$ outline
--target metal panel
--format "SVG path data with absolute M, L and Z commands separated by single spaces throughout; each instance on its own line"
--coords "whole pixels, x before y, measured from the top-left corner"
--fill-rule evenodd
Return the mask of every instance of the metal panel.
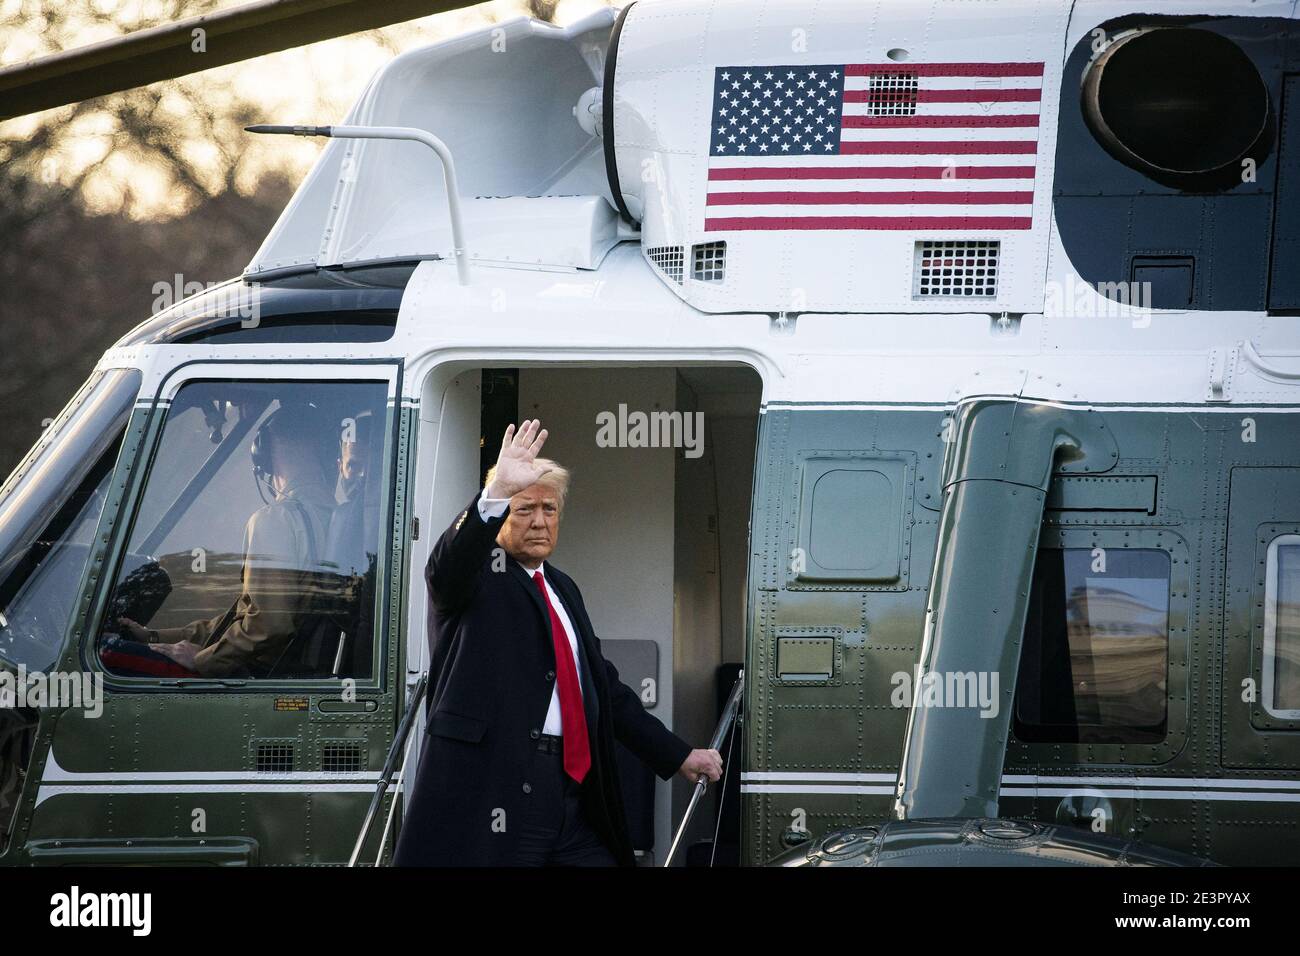
M 1054 477 L 1048 492 L 1046 509 L 1056 511 L 1130 511 L 1154 514 L 1156 509 L 1157 476 L 1069 476 L 1059 475 Z
M 615 666 L 622 682 L 640 693 L 643 706 L 647 709 L 653 709 L 659 701 L 659 646 L 654 640 L 636 639 L 619 639 L 601 638 L 601 649 L 603 657 Z
M 917 5 L 909 0 L 770 0 L 752 4 L 702 4 L 689 0 L 632 5 L 620 33 L 614 81 L 604 95 L 613 105 L 612 142 L 617 161 L 617 185 L 649 248 L 727 240 L 727 272 L 723 281 L 672 283 L 669 289 L 703 312 L 724 313 L 742 310 L 808 312 L 1037 312 L 1044 300 L 1042 251 L 1051 222 L 1051 191 L 1061 50 L 1069 12 L 1068 4 L 1013 0 L 991 5 L 944 4 L 920 41 Z M 788 208 L 760 195 L 763 183 L 737 178 L 734 190 L 710 190 L 711 159 L 761 155 L 726 152 L 733 136 L 774 139 L 776 130 L 756 125 L 750 133 L 718 133 L 733 117 L 713 123 L 723 83 L 747 82 L 751 68 L 776 90 L 810 80 L 834 102 L 861 94 L 877 113 L 849 114 L 842 135 L 858 136 L 857 122 L 904 120 L 912 80 L 924 91 L 938 72 L 961 70 L 972 64 L 1015 64 L 1020 73 L 957 77 L 976 91 L 988 90 L 988 100 L 970 105 L 982 115 L 1004 109 L 1007 89 L 1027 99 L 1011 106 L 1042 108 L 1031 125 L 1010 129 L 1010 143 L 986 150 L 980 145 L 1006 131 L 964 125 L 925 101 L 916 106 L 918 124 L 944 122 L 930 145 L 908 143 L 906 132 L 875 122 L 911 153 L 889 155 L 897 143 L 851 142 L 847 152 L 806 154 L 820 164 L 840 158 L 863 162 L 846 168 L 868 171 L 859 179 L 809 179 L 823 195 L 817 204 Z M 912 265 L 917 239 L 1001 242 L 997 292 L 973 302 L 961 297 L 913 298 Z M 1001 201 L 987 200 L 984 217 L 972 212 L 972 203 L 926 202 L 919 208 L 897 193 L 904 187 L 869 170 L 874 165 L 922 167 L 928 191 L 961 188 L 967 166 L 996 164 L 1011 169 Z M 903 67 L 884 55 L 902 41 L 905 46 Z M 728 144 L 720 154 L 711 138 L 726 135 Z M 721 76 L 733 64 L 740 73 L 732 80 Z M 860 191 L 884 193 L 863 202 Z M 734 91 L 741 98 L 758 92 L 752 88 Z M 802 38 L 792 57 L 791 36 Z M 784 110 L 804 107 L 799 98 Z M 795 77 L 796 68 L 816 76 Z
M 905 574 L 904 552 L 911 521 L 911 482 L 915 456 L 856 452 L 817 451 L 800 453 L 801 470 L 796 551 L 790 570 L 790 585 L 861 582 L 897 586 Z
M 834 637 L 780 637 L 777 642 L 777 675 L 781 681 L 799 681 L 828 682 L 835 674 L 835 656 L 836 641 Z

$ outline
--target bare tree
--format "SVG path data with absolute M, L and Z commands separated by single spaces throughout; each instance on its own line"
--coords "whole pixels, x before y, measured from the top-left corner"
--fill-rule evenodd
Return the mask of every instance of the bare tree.
M 158 283 L 171 283 L 176 275 L 205 284 L 238 275 L 273 224 L 305 169 L 287 159 L 279 166 L 251 148 L 243 126 L 284 118 L 265 115 L 265 104 L 238 95 L 234 81 L 243 67 L 229 67 L 121 92 L 0 124 L 0 330 L 5 346 L 0 353 L 0 474 L 2 478 L 38 436 L 42 421 L 56 413 L 107 347 L 150 315 Z M 90 0 L 22 0 L 19 16 L 0 23 L 0 64 L 72 48 L 107 35 L 116 35 L 230 6 L 232 0 L 155 0 L 102 6 Z M 395 55 L 408 42 L 440 17 L 417 27 L 397 25 L 356 35 Z M 320 84 L 306 84 L 306 99 L 296 107 L 303 116 L 327 115 L 341 106 L 321 100 Z M 514 0 L 515 10 L 553 22 L 558 0 Z M 142 178 L 166 199 L 167 211 L 149 209 Z M 513 12 L 500 4 L 475 11 L 488 22 Z

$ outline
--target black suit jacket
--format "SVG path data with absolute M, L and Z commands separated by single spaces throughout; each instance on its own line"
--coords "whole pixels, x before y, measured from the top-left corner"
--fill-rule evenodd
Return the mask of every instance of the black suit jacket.
M 396 865 L 508 865 L 514 860 L 522 814 L 531 788 L 528 778 L 554 687 L 556 665 L 549 618 L 535 583 L 517 562 L 498 551 L 494 562 L 495 537 L 506 516 L 484 522 L 478 513 L 478 495 L 435 544 L 425 573 L 430 597 L 430 692 L 424 748 L 396 850 Z M 592 765 L 581 789 L 585 817 L 622 865 L 634 865 L 615 760 L 616 738 L 652 767 L 661 778 L 671 778 L 692 748 L 645 711 L 637 694 L 620 681 L 615 667 L 605 660 L 575 582 L 548 562 L 544 570 L 577 632 Z

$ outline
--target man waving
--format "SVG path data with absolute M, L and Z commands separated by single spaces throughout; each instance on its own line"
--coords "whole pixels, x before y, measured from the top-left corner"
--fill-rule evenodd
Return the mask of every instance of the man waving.
M 497 463 L 487 474 L 485 487 L 435 544 L 425 573 L 430 597 L 430 700 L 425 748 L 396 852 L 396 865 L 634 865 L 614 758 L 617 739 L 666 779 L 678 772 L 691 781 L 721 778 L 722 759 L 716 750 L 693 749 L 644 710 L 637 694 L 620 681 L 615 667 L 604 659 L 576 583 L 547 561 L 556 545 L 569 482 L 568 472 L 552 460 L 537 457 L 548 434 L 535 419 L 506 429 Z

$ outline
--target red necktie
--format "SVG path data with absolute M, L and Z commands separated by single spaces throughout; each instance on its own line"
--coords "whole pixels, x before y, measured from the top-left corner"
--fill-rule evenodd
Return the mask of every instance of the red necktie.
M 590 768 L 591 762 L 587 727 L 578 675 L 567 633 L 550 601 L 541 570 L 534 572 L 533 577 L 549 615 L 556 660 L 557 686 L 564 737 L 563 754 L 564 769 L 576 782 L 581 783 Z

